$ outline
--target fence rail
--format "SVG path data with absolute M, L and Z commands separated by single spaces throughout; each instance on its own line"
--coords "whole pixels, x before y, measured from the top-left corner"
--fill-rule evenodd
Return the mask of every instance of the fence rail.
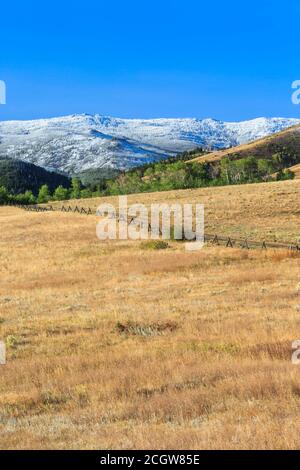
M 246 238 L 237 238 L 229 236 L 224 236 L 216 234 L 204 234 L 204 242 L 208 242 L 214 245 L 232 248 L 236 247 L 237 248 L 248 249 L 259 248 L 263 250 L 272 249 L 285 249 L 300 252 L 300 244 L 293 242 L 288 242 L 284 243 L 280 242 L 257 241 Z M 62 205 L 60 208 L 52 205 L 45 206 L 33 205 L 27 205 L 8 203 L 5 205 L 16 207 L 23 210 L 33 212 L 52 212 L 56 211 L 68 213 L 76 213 L 84 215 L 97 215 L 97 211 L 93 210 L 89 207 L 87 208 L 76 206 L 75 207 Z M 127 220 L 128 225 L 136 223 L 135 221 L 135 217 L 128 217 Z M 119 222 L 124 219 L 117 214 L 112 217 Z M 148 230 L 152 231 L 151 224 L 147 222 L 148 224 Z M 186 240 L 183 234 L 182 240 Z M 160 235 L 162 235 L 161 230 L 160 231 Z M 193 241 L 192 239 L 187 241 Z

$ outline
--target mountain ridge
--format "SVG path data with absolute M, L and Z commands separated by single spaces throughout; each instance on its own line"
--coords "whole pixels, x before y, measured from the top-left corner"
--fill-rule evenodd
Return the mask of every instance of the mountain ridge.
M 227 157 L 233 159 L 239 159 L 245 157 L 253 156 L 259 158 L 265 157 L 266 158 L 270 158 L 274 154 L 279 152 L 283 154 L 293 154 L 300 159 L 300 125 L 298 124 L 281 131 L 256 140 L 227 149 L 223 149 L 208 153 L 204 155 L 196 155 L 188 162 L 197 162 L 201 163 L 208 162 L 217 162 Z
M 125 119 L 99 115 L 81 114 L 67 116 L 27 121 L 0 121 L 0 156 L 14 158 L 38 165 L 52 171 L 57 171 L 72 174 L 89 169 L 110 168 L 124 170 L 155 161 L 198 147 L 210 149 L 222 149 L 245 143 L 262 138 L 292 126 L 300 123 L 300 119 L 288 118 L 257 118 L 249 121 L 231 122 L 220 121 L 210 118 L 203 119 L 189 118 Z

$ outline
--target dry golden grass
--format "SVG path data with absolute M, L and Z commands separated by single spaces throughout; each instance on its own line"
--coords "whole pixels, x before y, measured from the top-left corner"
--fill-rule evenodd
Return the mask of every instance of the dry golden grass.
M 2 449 L 40 448 L 121 449 L 149 448 L 185 449 L 295 448 L 299 446 L 300 368 L 291 364 L 291 342 L 299 337 L 299 264 L 300 258 L 285 251 L 242 250 L 208 246 L 199 252 L 186 253 L 182 242 L 169 242 L 169 248 L 162 250 L 144 249 L 142 242 L 122 241 L 99 242 L 95 234 L 96 217 L 59 213 L 29 213 L 13 208 L 0 208 L 1 235 L 0 240 L 0 337 L 8 341 L 8 363 L 0 369 L 0 424 Z M 130 200 L 146 201 L 199 200 L 208 206 L 207 227 L 238 233 L 246 231 L 263 238 L 266 230 L 284 237 L 296 236 L 299 216 L 296 211 L 299 199 L 300 182 L 281 183 L 194 191 L 133 196 Z M 269 203 L 261 208 L 261 201 Z
M 290 168 L 290 170 L 294 172 L 295 173 L 295 177 L 296 179 L 300 179 L 300 164 L 296 165 Z
M 300 180 L 295 180 L 277 182 L 220 187 L 141 194 L 133 195 L 128 197 L 128 203 L 142 203 L 148 206 L 152 203 L 166 202 L 170 204 L 175 203 L 202 203 L 205 207 L 205 223 L 206 233 L 239 237 L 245 237 L 255 240 L 261 240 L 298 243 L 300 239 L 299 227 L 300 213 L 299 203 L 300 197 Z M 118 207 L 118 198 L 113 196 L 108 198 L 97 198 L 78 201 L 71 201 L 71 206 L 79 205 L 85 207 L 90 207 L 95 210 L 101 202 L 112 202 Z M 56 206 L 61 207 L 63 203 L 55 203 Z

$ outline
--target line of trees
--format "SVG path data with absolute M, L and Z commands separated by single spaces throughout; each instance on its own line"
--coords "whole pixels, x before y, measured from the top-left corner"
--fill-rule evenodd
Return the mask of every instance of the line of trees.
M 106 194 L 110 195 L 127 194 L 141 192 L 163 191 L 181 189 L 226 185 L 250 183 L 289 179 L 293 179 L 295 175 L 291 170 L 282 168 L 277 161 L 277 157 L 270 159 L 259 159 L 250 156 L 245 158 L 237 159 L 223 158 L 220 162 L 202 163 L 197 162 L 189 163 L 183 161 L 167 162 L 160 162 L 152 164 L 147 167 L 140 168 L 124 173 L 113 180 L 106 182 Z
M 97 189 L 87 188 L 82 186 L 81 181 L 77 178 L 73 178 L 71 184 L 71 188 L 66 188 L 61 185 L 56 188 L 51 194 L 51 192 L 47 184 L 41 186 L 37 195 L 34 195 L 32 191 L 26 191 L 20 194 L 11 194 L 4 186 L 0 186 L 0 204 L 12 203 L 29 205 L 39 203 L 37 204 L 47 203 L 51 201 L 60 201 L 72 199 L 76 199 L 100 196 L 101 192 Z
M 15 195 L 10 194 L 5 187 L 0 187 L 0 204 L 11 202 L 24 204 L 47 203 L 51 201 L 61 201 L 72 199 L 88 198 L 111 195 L 128 194 L 144 192 L 162 191 L 213 186 L 240 184 L 268 181 L 291 179 L 295 177 L 294 173 L 288 169 L 282 168 L 282 161 L 277 154 L 270 159 L 261 159 L 251 156 L 239 159 L 223 158 L 219 162 L 205 163 L 196 162 L 186 163 L 185 158 L 171 159 L 146 165 L 121 174 L 114 179 L 102 181 L 99 185 L 92 185 L 83 186 L 79 178 L 72 179 L 70 188 L 59 186 L 51 193 L 47 184 L 41 186 L 36 197 L 31 191 Z

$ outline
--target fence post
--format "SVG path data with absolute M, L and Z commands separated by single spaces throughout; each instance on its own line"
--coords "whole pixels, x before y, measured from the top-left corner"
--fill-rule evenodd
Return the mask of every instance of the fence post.
M 245 249 L 249 249 L 248 241 L 246 238 L 242 245 L 242 248 Z
M 233 244 L 230 237 L 229 237 L 227 242 L 226 247 L 231 247 L 232 249 L 233 245 Z
M 220 244 L 219 241 L 218 237 L 219 236 L 215 235 L 212 243 L 215 244 L 219 245 Z

